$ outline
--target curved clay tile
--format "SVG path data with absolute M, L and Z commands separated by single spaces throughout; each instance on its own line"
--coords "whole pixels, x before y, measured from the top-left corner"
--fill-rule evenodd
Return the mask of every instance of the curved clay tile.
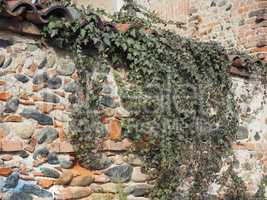
M 9 1 L 6 1 L 5 3 L 7 7 L 7 9 L 8 9 L 12 12 L 20 7 L 24 7 L 28 9 L 35 9 L 35 7 L 30 1 L 24 0 L 13 0 Z
M 47 19 L 51 16 L 60 17 L 58 18 L 63 18 L 70 21 L 74 19 L 74 18 L 69 10 L 64 6 L 60 4 L 52 4 L 52 5 L 48 7 L 41 10 L 40 9 L 40 13 L 41 17 L 45 20 L 49 20 Z
M 37 25 L 40 25 L 48 23 L 48 20 L 50 16 L 58 17 L 59 18 L 63 18 L 69 21 L 73 20 L 74 18 L 69 10 L 65 6 L 58 3 L 51 4 L 50 6 L 46 7 L 41 6 L 37 4 L 32 4 L 31 1 L 27 0 L 11 0 L 9 1 L 5 1 L 6 6 L 4 11 L 2 14 L 3 16 L 11 18 L 14 17 L 19 17 L 23 20 L 31 22 Z
M 23 15 L 26 11 L 31 10 L 36 12 L 37 10 L 33 4 L 32 5 L 29 1 L 21 0 L 14 0 L 10 1 L 7 1 L 5 2 L 6 6 L 5 12 L 11 17 L 15 17 Z

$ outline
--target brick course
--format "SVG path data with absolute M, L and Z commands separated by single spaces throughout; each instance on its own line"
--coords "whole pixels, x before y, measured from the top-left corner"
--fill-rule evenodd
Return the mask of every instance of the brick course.
M 202 40 L 214 40 L 220 42 L 224 46 L 230 49 L 234 48 L 253 53 L 258 52 L 255 48 L 267 47 L 267 0 L 217 0 L 219 1 L 211 0 L 135 0 L 140 4 L 152 10 L 156 11 L 158 15 L 167 20 L 172 20 L 184 22 L 186 23 L 187 31 L 177 30 L 180 34 Z M 112 1 L 96 1 L 92 0 L 88 3 L 96 7 L 104 8 L 111 12 L 112 9 Z M 267 61 L 266 54 L 266 49 L 258 55 L 264 60 Z M 83 3 L 83 0 L 76 0 L 80 3 Z M 173 29 L 175 28 L 171 27 L 169 28 Z

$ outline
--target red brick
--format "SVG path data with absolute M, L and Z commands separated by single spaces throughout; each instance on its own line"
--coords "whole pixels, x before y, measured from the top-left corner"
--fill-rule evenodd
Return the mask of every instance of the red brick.
M 120 124 L 120 120 L 116 119 L 113 119 L 110 123 L 108 127 L 109 127 L 109 133 L 110 139 L 116 141 L 116 140 L 120 140 L 121 139 L 121 135 L 122 131 Z
M 38 179 L 37 181 L 37 185 L 38 185 L 45 189 L 49 189 L 54 183 L 54 180 L 48 179 Z
M 2 145 L 2 151 L 6 152 L 10 152 L 19 151 L 23 150 L 23 142 L 17 139 L 15 140 L 4 139 L 1 141 Z
M 28 100 L 20 99 L 19 102 L 20 100 L 20 104 L 27 105 L 34 105 L 35 104 L 34 101 L 30 100 Z
M 10 168 L 0 168 L 0 176 L 8 176 L 12 173 L 12 169 Z
M 6 101 L 12 97 L 12 94 L 10 92 L 6 91 L 2 92 L 0 92 L 0 100 L 2 101 Z
M 58 104 L 43 102 L 37 102 L 39 103 L 35 103 L 38 109 L 42 112 L 46 114 L 47 114 L 54 110 L 64 110 L 65 108 L 66 107 L 62 104 Z

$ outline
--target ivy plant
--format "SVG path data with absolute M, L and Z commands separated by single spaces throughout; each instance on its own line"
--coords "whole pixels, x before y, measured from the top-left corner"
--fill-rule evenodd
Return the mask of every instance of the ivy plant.
M 218 44 L 213 42 L 201 42 L 182 37 L 175 33 L 162 28 L 159 24 L 175 24 L 181 27 L 183 23 L 166 22 L 129 0 L 118 14 L 111 15 L 109 23 L 103 22 L 97 11 L 90 9 L 79 10 L 81 17 L 73 22 L 64 22 L 51 18 L 49 24 L 43 28 L 44 37 L 60 48 L 66 48 L 71 50 L 76 61 L 79 76 L 80 100 L 73 111 L 70 137 L 76 149 L 79 161 L 84 167 L 97 169 L 107 167 L 109 163 L 98 148 L 106 134 L 105 128 L 100 121 L 100 116 L 102 109 L 99 102 L 101 90 L 109 72 L 113 68 L 115 79 L 119 88 L 119 93 L 123 105 L 130 113 L 130 117 L 121 120 L 124 138 L 129 138 L 135 142 L 135 153 L 140 154 L 144 161 L 144 170 L 148 173 L 153 173 L 157 178 L 151 196 L 152 200 L 185 199 L 207 199 L 209 184 L 215 182 L 222 183 L 226 180 L 231 180 L 232 185 L 228 187 L 226 196 L 232 199 L 245 199 L 245 187 L 231 168 L 224 175 L 222 180 L 218 180 L 218 174 L 222 166 L 224 159 L 232 155 L 231 144 L 235 140 L 238 124 L 238 118 L 234 95 L 231 91 L 232 83 L 227 71 L 229 64 L 227 56 L 228 52 Z M 127 24 L 129 30 L 121 32 L 117 30 L 115 25 L 119 23 Z M 187 183 L 191 186 L 186 191 L 181 187 L 185 184 L 185 180 L 191 180 Z M 126 72 L 124 77 L 120 76 L 121 72 Z

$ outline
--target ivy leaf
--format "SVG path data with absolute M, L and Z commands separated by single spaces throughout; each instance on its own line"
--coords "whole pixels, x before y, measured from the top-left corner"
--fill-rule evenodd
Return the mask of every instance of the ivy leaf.
M 52 38 L 58 34 L 58 30 L 57 29 L 53 29 L 50 34 L 51 38 Z
M 80 34 L 82 39 L 85 38 L 86 34 L 86 30 L 84 29 L 81 30 L 81 34 Z
M 121 45 L 124 51 L 128 50 L 127 49 L 127 44 L 126 43 L 122 43 Z
M 110 42 L 109 38 L 105 37 L 104 36 L 103 40 L 106 45 L 111 46 L 111 42 Z

